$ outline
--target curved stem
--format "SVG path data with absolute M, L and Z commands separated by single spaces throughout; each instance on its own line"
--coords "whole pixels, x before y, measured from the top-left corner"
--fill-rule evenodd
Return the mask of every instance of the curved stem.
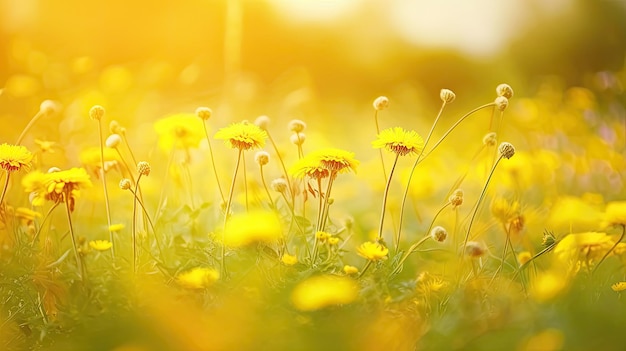
M 242 158 L 243 150 L 239 149 L 233 177 L 225 210 L 224 219 L 224 227 L 222 231 L 222 239 L 221 258 L 220 256 L 221 262 L 221 270 L 224 277 L 226 272 L 225 255 L 225 232 L 226 226 L 230 213 L 235 184 L 240 163 Z
M 272 209 L 274 209 L 277 207 L 276 206 L 271 195 L 266 183 L 263 170 L 263 166 L 261 164 L 260 167 L 260 175 L 262 183 L 263 186 L 265 190 L 271 205 Z
M 383 171 L 384 179 L 387 179 L 387 173 L 385 168 L 385 164 L 384 160 L 383 153 L 382 149 L 379 149 L 379 154 L 381 162 L 382 169 Z M 376 108 L 374 111 L 374 117 L 376 129 L 377 136 L 378 135 L 380 134 L 380 131 L 378 119 L 378 111 Z
M 20 145 L 24 138 L 26 134 L 38 119 L 44 115 L 45 113 L 40 110 L 35 115 L 29 122 L 23 130 L 19 136 L 15 144 L 16 145 Z
M 421 239 L 416 243 L 412 245 L 409 249 L 403 256 L 394 269 L 391 273 L 391 276 L 400 272 L 403 266 L 403 264 L 409 256 L 410 255 L 416 251 L 423 243 L 431 237 L 428 233 L 426 236 Z
M 10 173 L 11 172 L 7 171 L 6 172 L 5 184 L 4 184 L 2 192 L 0 196 L 0 207 L 3 207 L 3 203 L 8 187 L 10 177 Z
M 48 211 L 42 220 L 41 224 L 40 224 L 39 228 L 35 234 L 31 244 L 34 245 L 40 235 L 41 231 L 43 228 L 43 226 L 48 218 L 49 218 L 52 212 L 60 203 L 61 202 L 55 202 L 55 203 Z
M 381 209 L 379 228 L 378 235 L 378 240 L 382 240 L 383 229 L 385 216 L 387 199 L 391 182 L 393 175 L 395 169 L 400 155 L 396 154 L 394 161 L 387 180 L 383 196 L 383 199 Z M 396 242 L 396 252 L 400 242 Z M 399 240 L 399 234 L 396 239 Z
M 622 224 L 622 232 L 619 238 L 615 243 L 604 255 L 592 271 L 592 275 L 594 273 L 600 265 L 611 253 L 618 245 L 623 239 L 626 233 L 626 225 Z
M 77 263 L 77 265 L 79 272 L 79 276 L 82 282 L 86 277 L 86 272 L 83 264 L 82 259 L 78 251 L 77 241 L 75 235 L 71 218 L 71 211 L 69 201 L 68 191 L 64 191 L 64 199 L 69 229 L 72 242 L 73 249 Z
M 137 272 L 137 248 L 136 239 L 137 235 L 136 230 L 137 203 L 137 196 L 133 196 L 133 203 L 132 226 L 132 240 L 133 272 L 135 275 Z M 138 176 L 135 186 L 134 194 L 136 194 L 138 190 L 139 183 L 142 176 L 141 172 Z
M 225 198 L 222 190 L 218 175 L 214 157 L 211 143 L 207 128 L 206 127 L 206 123 L 207 122 L 203 121 L 203 126 L 206 138 L 208 143 L 211 162 L 214 174 L 218 188 L 222 201 L 225 202 Z
M 110 229 L 112 223 L 110 205 L 107 186 L 104 159 L 104 145 L 102 129 L 102 123 L 100 119 L 98 119 L 98 124 L 100 147 L 101 169 L 101 177 L 103 188 L 105 200 L 105 204 L 107 220 L 110 242 L 112 243 L 111 252 L 112 257 L 115 258 L 115 242 L 114 233 Z
M 155 241 L 157 245 L 157 247 L 159 251 L 160 256 L 162 256 L 162 250 L 160 242 L 158 238 L 158 236 L 153 223 L 144 205 L 143 201 L 140 196 L 139 196 L 131 189 L 129 189 L 135 198 L 138 202 L 142 209 L 142 211 L 146 219 L 149 224 L 152 231 L 155 237 Z
M 294 199 L 295 195 L 294 192 L 289 175 L 285 166 L 284 162 L 276 144 L 275 143 L 271 135 L 267 129 L 266 132 L 274 150 L 280 162 L 286 182 L 287 182 L 288 189 L 292 203 L 294 203 L 294 207 L 295 205 Z

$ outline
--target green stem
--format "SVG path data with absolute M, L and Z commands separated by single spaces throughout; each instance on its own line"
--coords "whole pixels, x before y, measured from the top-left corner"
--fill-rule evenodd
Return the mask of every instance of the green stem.
M 64 199 L 69 229 L 72 242 L 73 249 L 77 263 L 77 265 L 79 272 L 79 276 L 82 282 L 86 279 L 86 272 L 83 264 L 82 259 L 78 251 L 78 247 L 76 237 L 75 235 L 71 218 L 71 212 L 69 202 L 69 191 L 66 190 L 64 193 Z
M 224 227 L 222 231 L 222 239 L 221 258 L 220 256 L 221 262 L 221 268 L 222 274 L 224 277 L 226 273 L 225 252 L 225 231 L 230 212 L 234 190 L 236 182 L 237 175 L 243 152 L 243 150 L 239 149 L 233 177 L 225 210 L 224 219 Z
M 378 235 L 378 240 L 381 240 L 383 235 L 383 229 L 385 216 L 387 199 L 391 182 L 400 154 L 396 154 L 389 176 L 387 180 L 383 196 L 383 199 L 381 209 L 379 228 Z M 396 252 L 400 242 L 396 242 Z M 399 240 L 400 236 L 398 235 L 396 239 Z
M 203 121 L 203 126 L 206 138 L 208 143 L 211 162 L 214 174 L 218 188 L 222 201 L 225 202 L 225 198 L 222 190 L 218 175 L 214 157 L 211 143 L 205 121 Z

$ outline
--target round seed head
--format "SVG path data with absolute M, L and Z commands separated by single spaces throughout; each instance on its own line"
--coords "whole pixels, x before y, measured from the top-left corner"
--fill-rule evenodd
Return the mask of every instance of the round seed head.
M 89 114 L 90 118 L 94 120 L 101 120 L 105 113 L 105 109 L 101 106 L 99 105 L 95 105 L 90 109 Z
M 121 143 L 122 139 L 120 135 L 118 134 L 112 134 L 107 138 L 105 143 L 108 148 L 115 148 Z
M 430 234 L 433 240 L 434 240 L 438 242 L 444 242 L 447 238 L 448 234 L 445 228 L 444 228 L 440 226 L 435 226 L 437 227 L 432 228 Z
M 497 135 L 495 132 L 486 133 L 482 140 L 483 144 L 487 146 L 492 146 L 496 145 L 497 141 Z
M 292 144 L 297 145 L 302 145 L 306 139 L 306 135 L 303 133 L 295 133 L 290 136 L 290 140 Z
M 288 123 L 288 128 L 289 130 L 294 132 L 295 133 L 299 133 L 303 131 L 306 127 L 306 123 L 303 121 L 296 119 L 292 120 Z
M 149 163 L 145 161 L 140 161 L 137 165 L 137 170 L 140 175 L 144 175 L 147 176 L 150 174 L 151 168 Z
M 286 192 L 288 187 L 287 181 L 283 178 L 277 178 L 271 182 L 270 186 L 273 190 L 277 192 L 282 193 Z
M 258 151 L 255 155 L 255 162 L 261 166 L 263 166 L 269 163 L 269 160 L 270 156 L 268 152 L 264 151 Z
M 116 134 L 121 134 L 120 131 L 122 128 L 120 124 L 116 120 L 112 120 L 109 124 L 109 129 L 111 133 Z
M 120 181 L 119 186 L 122 190 L 127 190 L 131 188 L 131 181 L 129 179 L 125 178 Z
M 498 85 L 496 89 L 496 92 L 498 96 L 502 96 L 508 99 L 512 98 L 514 94 L 513 90 L 510 85 L 506 84 L 502 84 Z
M 198 107 L 195 112 L 195 113 L 200 119 L 204 120 L 208 120 L 212 115 L 212 111 L 210 108 L 206 107 Z
M 486 253 L 486 251 L 485 247 L 481 243 L 474 241 L 468 241 L 466 247 L 466 255 L 473 258 L 478 258 L 482 256 Z
M 503 111 L 508 107 L 508 100 L 506 97 L 502 96 L 498 96 L 494 101 L 498 110 Z
M 462 205 L 463 201 L 464 192 L 460 189 L 456 189 L 453 194 L 449 197 L 449 201 L 453 207 L 454 208 L 458 207 L 458 206 Z
M 45 114 L 48 114 L 56 112 L 59 108 L 58 104 L 55 102 L 51 100 L 44 100 L 40 105 L 40 111 Z
M 385 96 L 380 96 L 374 100 L 373 105 L 374 109 L 378 111 L 382 110 L 388 107 L 389 105 L 389 99 Z
M 262 115 L 264 116 L 260 116 L 255 119 L 254 124 L 256 125 L 263 130 L 267 130 L 268 127 L 270 122 L 270 118 L 268 116 Z
M 441 89 L 440 93 L 440 97 L 443 102 L 447 103 L 451 103 L 455 100 L 456 96 L 454 92 L 448 89 Z
M 502 142 L 499 147 L 498 150 L 500 154 L 503 158 L 509 159 L 515 154 L 515 150 L 514 146 L 510 143 L 506 142 Z
M 47 172 L 48 173 L 60 172 L 61 170 L 60 168 L 56 167 L 50 167 Z

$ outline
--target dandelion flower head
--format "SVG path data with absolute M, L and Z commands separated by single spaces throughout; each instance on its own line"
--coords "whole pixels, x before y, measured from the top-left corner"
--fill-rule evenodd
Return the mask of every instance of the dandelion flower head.
M 240 247 L 259 242 L 274 242 L 282 238 L 282 228 L 280 220 L 273 212 L 256 210 L 245 213 L 233 215 L 228 221 L 224 230 L 224 245 L 231 247 Z
M 285 253 L 281 258 L 281 262 L 284 264 L 288 266 L 292 266 L 298 263 L 298 261 L 297 256 L 288 254 L 289 253 Z
M 357 253 L 361 256 L 369 260 L 373 261 L 386 260 L 388 252 L 389 252 L 388 248 L 377 242 L 365 242 L 357 248 Z
M 35 194 L 32 201 L 33 206 L 42 206 L 46 200 L 54 202 L 62 202 L 67 200 L 70 210 L 73 211 L 76 198 L 80 195 L 80 189 L 93 186 L 89 176 L 84 168 L 73 168 L 68 170 L 45 173 L 38 171 L 32 172 L 26 175 L 22 180 L 22 184 L 26 192 L 31 192 Z
M 26 147 L 19 145 L 11 145 L 6 143 L 0 144 L 0 168 L 1 168 L 8 172 L 12 172 L 21 170 L 23 168 L 28 168 L 30 163 L 33 159 L 33 155 Z
M 626 225 L 626 201 L 614 201 L 608 203 L 605 210 L 604 215 L 604 223 L 606 226 L 615 225 Z
M 416 131 L 407 131 L 399 127 L 394 127 L 381 131 L 376 140 L 371 143 L 374 148 L 383 148 L 398 155 L 403 156 L 410 154 L 416 154 L 422 151 L 424 144 L 422 137 Z
M 301 311 L 313 311 L 332 306 L 349 304 L 358 298 L 358 285 L 353 279 L 346 277 L 330 275 L 320 275 L 311 277 L 300 283 L 294 289 L 291 296 L 291 301 L 296 308 Z
M 263 147 L 268 136 L 266 132 L 258 126 L 254 124 L 246 122 L 241 122 L 232 124 L 226 128 L 222 128 L 215 134 L 215 138 L 224 140 L 227 146 L 241 150 L 249 150 Z
M 176 282 L 181 286 L 188 289 L 205 289 L 209 287 L 215 283 L 219 278 L 219 272 L 215 269 L 203 267 L 198 267 L 185 272 L 181 273 L 176 276 Z
M 91 241 L 89 242 L 89 246 L 93 249 L 99 251 L 105 251 L 111 248 L 112 247 L 112 243 L 110 241 L 106 240 L 94 240 L 96 241 Z
M 626 282 L 622 282 L 624 281 L 616 283 L 611 286 L 611 289 L 616 292 L 620 292 L 626 290 Z
M 205 137 L 203 130 L 202 121 L 194 114 L 175 114 L 159 120 L 154 123 L 154 128 L 158 136 L 158 144 L 161 149 L 167 151 L 173 149 L 180 149 L 197 148 L 201 142 Z
M 343 173 L 351 171 L 356 171 L 357 166 L 359 165 L 359 161 L 354 158 L 354 153 L 345 150 L 333 148 L 327 148 L 312 152 L 310 155 L 311 158 L 319 161 L 320 165 L 332 173 Z

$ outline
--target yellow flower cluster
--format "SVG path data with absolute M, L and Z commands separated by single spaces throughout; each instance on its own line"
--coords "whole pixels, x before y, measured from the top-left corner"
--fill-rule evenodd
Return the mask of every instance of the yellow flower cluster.
M 290 173 L 296 177 L 308 177 L 314 179 L 322 179 L 340 173 L 345 173 L 351 171 L 355 171 L 360 162 L 354 158 L 354 153 L 340 149 L 330 148 L 319 150 L 310 153 L 295 163 L 290 169 Z
M 43 173 L 39 171 L 32 172 L 26 175 L 22 180 L 22 184 L 26 192 L 33 193 L 32 204 L 35 206 L 41 206 L 48 200 L 56 203 L 68 201 L 67 202 L 71 211 L 74 210 L 75 199 L 80 195 L 80 188 L 89 187 L 93 186 L 89 176 L 84 168 L 73 168 L 65 171 L 55 171 L 47 173 Z

